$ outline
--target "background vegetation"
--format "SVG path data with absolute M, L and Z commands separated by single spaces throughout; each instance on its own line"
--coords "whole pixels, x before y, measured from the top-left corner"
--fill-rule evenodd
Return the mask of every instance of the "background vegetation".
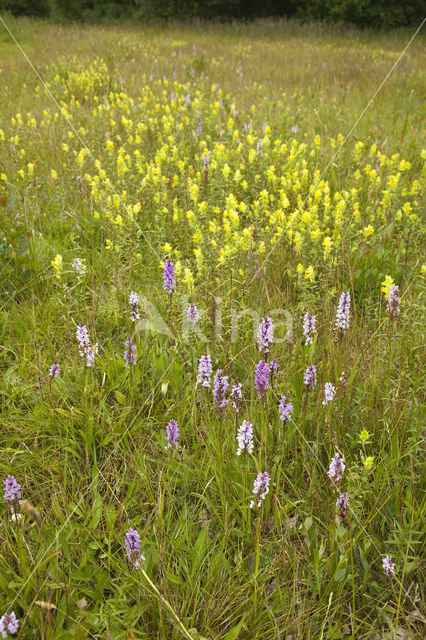
M 9 11 L 15 15 L 29 15 L 64 20 L 90 21 L 103 20 L 160 18 L 185 20 L 197 18 L 204 19 L 220 18 L 225 19 L 250 19 L 272 16 L 296 17 L 302 20 L 323 20 L 336 23 L 348 23 L 379 28 L 399 27 L 419 24 L 424 14 L 424 4 L 419 0 L 404 2 L 397 0 L 267 0 L 260 2 L 255 0 L 75 0 L 0 0 L 0 11 Z

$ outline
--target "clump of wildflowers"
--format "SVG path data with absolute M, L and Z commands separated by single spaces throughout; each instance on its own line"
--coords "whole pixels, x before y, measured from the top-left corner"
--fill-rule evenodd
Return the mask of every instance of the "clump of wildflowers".
M 129 296 L 130 314 L 130 318 L 132 322 L 134 322 L 139 319 L 140 319 L 139 308 L 139 297 L 136 292 L 132 291 Z
M 95 347 L 89 346 L 87 347 L 86 354 L 86 367 L 90 367 L 94 366 L 95 362 L 95 356 L 97 352 L 97 345 L 93 346 Z
M 317 333 L 316 326 L 316 316 L 312 315 L 307 311 L 304 316 L 303 325 L 303 331 L 305 339 L 305 345 L 309 345 L 313 343 L 314 334 Z
M 87 329 L 86 325 L 78 325 L 76 331 L 77 339 L 79 344 L 80 352 L 80 357 L 85 357 L 85 361 L 86 367 L 92 367 L 95 362 L 95 356 L 97 352 L 97 345 L 91 346 Z
M 132 339 L 130 336 L 125 342 L 125 349 L 123 355 L 124 360 L 127 367 L 128 366 L 135 365 L 137 361 L 136 345 L 132 343 Z
M 209 355 L 202 355 L 199 360 L 198 371 L 198 383 L 202 385 L 202 386 L 206 388 L 210 388 L 212 371 L 211 356 Z
M 400 311 L 400 306 L 401 300 L 399 296 L 399 287 L 396 285 L 391 285 L 389 292 L 387 304 L 387 309 L 388 315 L 390 319 L 394 319 L 398 318 Z
M 81 351 L 84 351 L 90 343 L 87 327 L 84 325 L 78 325 L 76 331 L 77 340 L 79 344 Z
M 177 422 L 172 418 L 166 427 L 166 437 L 167 441 L 165 449 L 177 449 L 179 446 L 178 442 L 180 434 Z
M 141 552 L 141 544 L 140 537 L 138 531 L 131 528 L 129 528 L 125 535 L 125 539 L 124 544 L 128 559 L 131 564 L 136 568 L 138 568 L 141 561 L 145 560 L 145 559 Z
M 195 304 L 191 304 L 188 306 L 187 313 L 187 320 L 189 324 L 195 325 L 198 321 L 200 316 L 199 317 L 199 312 L 197 307 Z
M 18 483 L 13 475 L 7 475 L 7 476 L 4 482 L 4 498 L 10 505 L 15 502 L 21 499 L 21 485 Z
M 324 388 L 324 399 L 322 402 L 323 405 L 326 405 L 333 400 L 334 396 L 335 396 L 336 390 L 333 384 L 329 382 L 326 382 Z
M 173 294 L 174 289 L 176 280 L 175 277 L 175 265 L 170 259 L 166 259 L 165 261 L 163 273 L 163 279 L 164 289 L 170 293 L 170 295 Z
M 264 396 L 266 392 L 269 387 L 269 377 L 270 369 L 268 364 L 262 359 L 258 364 L 255 371 L 255 386 L 257 394 L 260 399 Z
M 315 365 L 309 365 L 305 371 L 304 376 L 304 383 L 307 387 L 309 391 L 315 388 L 317 371 Z
M 217 408 L 220 410 L 224 409 L 229 404 L 229 400 L 226 396 L 227 391 L 229 387 L 228 377 L 222 375 L 222 371 L 220 368 L 216 373 L 214 378 L 213 389 L 213 395 Z
M 254 445 L 253 438 L 253 428 L 252 424 L 245 420 L 244 420 L 238 430 L 237 437 L 238 446 L 237 455 L 241 455 L 241 453 L 245 451 L 249 453 L 252 453 Z
M 49 377 L 52 379 L 59 376 L 61 372 L 60 365 L 58 364 L 52 364 L 49 369 Z
M 8 634 L 13 635 L 18 631 L 19 626 L 19 622 L 14 612 L 9 613 L 11 614 L 4 614 L 0 619 L 0 633 L 3 638 L 7 638 Z
M 255 496 L 255 500 L 250 501 L 250 508 L 253 508 L 256 503 L 259 508 L 266 496 L 269 492 L 269 488 L 270 478 L 269 473 L 266 471 L 258 474 L 254 482 L 253 490 L 252 494 Z
M 351 304 L 350 295 L 349 291 L 347 292 L 342 292 L 340 298 L 336 315 L 336 320 L 335 325 L 341 332 L 345 332 L 349 328 L 350 318 L 350 308 Z
M 242 396 L 242 384 L 240 383 L 236 383 L 238 384 L 233 385 L 230 396 L 231 402 L 233 407 L 235 411 L 235 413 L 239 413 L 241 406 L 243 397 Z
M 348 526 L 347 513 L 348 513 L 349 505 L 348 496 L 346 492 L 344 492 L 338 497 L 336 504 L 338 510 L 338 514 L 341 521 L 345 526 Z
M 275 376 L 279 369 L 279 363 L 277 359 L 273 359 L 270 363 L 270 370 L 271 376 Z
M 283 395 L 282 394 L 280 402 L 279 407 L 280 418 L 284 424 L 290 419 L 294 408 L 293 404 L 289 402 L 287 396 Z
M 84 260 L 79 258 L 75 258 L 72 262 L 72 266 L 77 276 L 81 277 L 85 275 L 86 271 L 86 265 Z
M 274 378 L 277 373 L 279 369 L 279 364 L 277 359 L 272 359 L 269 365 L 270 376 L 271 378 L 271 383 L 273 387 L 273 384 Z
M 338 453 L 336 453 L 332 460 L 329 468 L 328 475 L 330 479 L 333 483 L 338 484 L 342 480 L 345 468 L 345 464 L 343 460 Z
M 263 319 L 259 326 L 257 339 L 259 351 L 263 351 L 265 355 L 269 353 L 269 348 L 273 341 L 274 337 L 274 326 L 272 320 L 267 314 Z
M 384 557 L 382 562 L 383 570 L 385 574 L 388 578 L 392 578 L 395 574 L 395 563 L 392 562 L 392 556 L 388 555 Z

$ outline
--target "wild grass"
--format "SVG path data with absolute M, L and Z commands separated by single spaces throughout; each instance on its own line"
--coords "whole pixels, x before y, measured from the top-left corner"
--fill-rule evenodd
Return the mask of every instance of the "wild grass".
M 0 615 L 14 610 L 20 622 L 18 638 L 317 639 L 422 638 L 424 499 L 423 469 L 424 349 L 422 187 L 423 167 L 424 40 L 421 33 L 410 45 L 370 105 L 370 101 L 413 34 L 404 31 L 384 34 L 284 21 L 264 21 L 248 25 L 60 26 L 5 16 L 6 23 L 34 66 L 30 66 L 2 24 L 0 40 L 2 90 L 0 101 L 1 416 L 0 474 L 12 474 L 39 516 L 26 506 L 11 505 L 21 517 L 15 520 L 5 500 L 0 511 Z M 197 384 L 198 358 L 207 352 L 232 383 L 243 383 L 241 412 L 217 411 L 211 391 Z M 256 340 L 258 324 L 267 313 L 275 320 L 275 339 L 268 357 L 278 359 L 279 369 L 263 400 L 254 391 L 254 371 L 261 357 Z M 123 544 L 129 526 L 140 532 L 144 559 L 137 570 L 127 560 Z M 94 367 L 86 367 L 76 340 L 76 325 L 85 325 L 98 350 Z M 254 425 L 254 454 L 237 456 L 236 432 L 244 418 Z M 390 320 L 381 283 L 392 277 L 402 298 L 399 318 Z M 335 328 L 336 309 L 342 290 L 351 292 L 350 328 L 344 333 Z M 272 478 L 262 507 L 249 508 L 255 476 L 266 469 Z M 326 474 L 335 451 L 344 457 L 346 468 L 339 492 Z M 174 261 L 177 279 L 172 297 L 163 289 L 162 268 L 166 257 Z M 165 427 L 173 417 L 180 427 L 179 450 L 165 450 Z M 312 345 L 305 345 L 302 326 L 306 310 L 316 315 L 317 333 Z M 124 341 L 131 336 L 137 348 L 137 365 L 124 366 Z M 291 420 L 283 424 L 277 408 L 283 394 L 295 405 Z M 347 522 L 338 517 L 335 501 L 342 490 L 349 494 Z M 187 326 L 187 304 L 195 303 L 202 314 L 197 330 Z M 140 295 L 140 321 L 130 322 L 129 292 Z M 308 392 L 303 371 L 313 363 L 317 368 L 317 386 Z M 381 561 L 390 554 L 396 565 L 394 578 L 385 577 Z M 324 406 L 324 382 L 334 383 L 337 396 Z M 76 257 L 85 261 L 86 273 L 79 276 L 71 264 Z M 48 367 L 58 362 L 62 373 L 52 380 Z

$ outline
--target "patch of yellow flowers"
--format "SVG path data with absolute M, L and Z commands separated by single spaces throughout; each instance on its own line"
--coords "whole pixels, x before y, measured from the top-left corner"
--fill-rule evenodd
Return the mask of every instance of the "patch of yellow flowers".
M 5 139 L 30 156 L 16 175 L 17 182 L 32 184 L 40 172 L 48 172 L 49 182 L 59 189 L 62 171 L 74 170 L 87 185 L 96 223 L 105 227 L 105 248 L 124 252 L 146 229 L 155 250 L 176 261 L 176 272 L 188 290 L 193 290 L 198 279 L 230 267 L 244 274 L 249 259 L 262 263 L 272 250 L 275 259 L 285 251 L 286 263 L 300 281 L 312 284 L 326 268 L 338 266 L 343 255 L 380 242 L 381 235 L 392 230 L 414 228 L 419 224 L 418 210 L 419 182 L 408 179 L 410 164 L 397 154 L 387 157 L 375 143 L 369 147 L 363 142 L 346 143 L 339 160 L 345 170 L 337 181 L 334 168 L 332 180 L 322 173 L 325 161 L 344 140 L 343 136 L 326 140 L 317 135 L 311 142 L 301 142 L 292 135 L 281 135 L 268 124 L 258 126 L 254 119 L 254 108 L 243 117 L 237 113 L 231 99 L 216 86 L 202 81 L 198 87 L 165 79 L 146 83 L 139 95 L 133 96 L 121 89 L 112 90 L 106 62 L 98 59 L 86 66 L 72 60 L 67 71 L 56 72 L 50 85 L 62 97 L 61 108 L 72 124 L 72 129 L 63 128 L 58 167 L 48 169 L 36 157 L 36 147 L 31 145 L 32 130 L 58 126 L 56 117 L 46 108 L 38 122 L 32 113 L 14 116 L 9 133 L 0 130 L 0 140 Z M 60 277 L 61 266 L 55 261 L 56 275 Z

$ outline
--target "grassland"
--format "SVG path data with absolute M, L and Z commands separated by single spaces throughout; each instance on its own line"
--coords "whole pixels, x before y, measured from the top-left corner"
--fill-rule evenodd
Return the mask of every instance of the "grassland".
M 209 639 L 234 640 L 398 639 L 423 637 L 424 487 L 423 479 L 424 345 L 422 186 L 424 175 L 424 37 L 421 32 L 401 55 L 413 34 L 404 31 L 386 34 L 281 21 L 245 25 L 63 26 L 7 17 L 0 27 L 0 255 L 1 289 L 0 477 L 15 476 L 23 500 L 3 500 L 0 512 L 0 616 L 14 611 L 20 622 L 17 638 Z M 255 391 L 255 370 L 262 359 L 279 365 L 264 394 Z M 257 344 L 258 325 L 266 314 L 274 320 L 274 339 L 266 355 Z M 138 568 L 126 555 L 124 540 L 129 527 L 139 531 L 142 556 Z M 253 425 L 253 451 L 237 454 L 237 429 L 245 419 Z M 230 380 L 221 409 L 212 394 L 213 377 L 219 368 Z M 269 472 L 269 492 L 250 509 L 256 474 Z M 210 354 L 213 368 L 209 388 L 197 383 L 199 356 Z M 335 326 L 341 292 L 350 292 L 349 328 Z M 166 427 L 173 418 L 180 427 L 179 447 L 166 449 Z M 172 296 L 162 285 L 165 260 L 173 262 L 176 279 Z M 346 464 L 342 479 L 332 481 L 327 473 L 336 451 Z M 399 286 L 400 315 L 387 313 L 391 284 Z M 95 355 L 93 364 L 75 331 L 84 324 Z M 317 317 L 311 345 L 302 328 L 306 311 Z M 237 413 L 228 396 L 232 385 L 242 383 L 242 400 Z M 129 337 L 136 348 L 137 363 L 128 365 L 122 355 Z M 279 406 L 283 395 L 294 407 L 289 419 L 281 420 Z M 195 327 L 187 321 L 188 304 L 196 305 L 201 316 Z M 130 292 L 137 293 L 139 318 L 131 320 Z M 309 390 L 304 372 L 315 364 L 317 382 Z M 395 575 L 385 575 L 382 559 L 389 555 L 395 564 Z M 346 492 L 350 506 L 339 511 L 335 501 Z M 325 382 L 334 385 L 335 397 L 326 404 Z

